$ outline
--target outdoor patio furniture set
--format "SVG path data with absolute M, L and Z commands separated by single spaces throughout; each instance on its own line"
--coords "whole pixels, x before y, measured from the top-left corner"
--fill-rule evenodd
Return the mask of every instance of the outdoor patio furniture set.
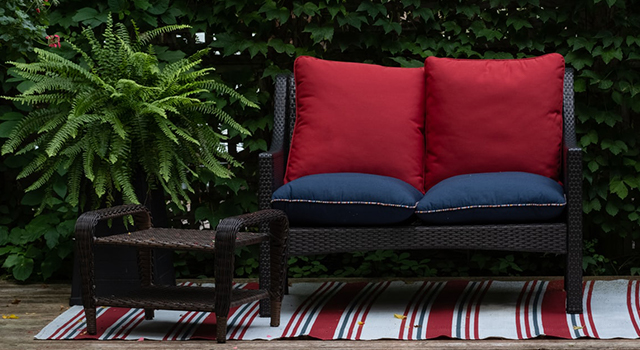
M 76 227 L 79 253 L 82 257 L 83 302 L 91 333 L 95 331 L 95 306 L 104 305 L 144 308 L 150 318 L 156 308 L 213 311 L 218 318 L 218 341 L 226 341 L 226 317 L 230 306 L 261 299 L 264 316 L 270 312 L 272 325 L 277 327 L 287 253 L 293 256 L 387 249 L 464 249 L 540 252 L 566 255 L 565 289 L 567 293 L 566 312 L 582 313 L 581 149 L 576 146 L 573 98 L 573 70 L 566 68 L 561 55 L 553 54 L 532 58 L 512 60 L 463 60 L 429 57 L 422 68 L 396 68 L 365 64 L 329 61 L 301 56 L 295 61 L 294 74 L 277 76 L 275 87 L 275 119 L 271 150 L 260 155 L 259 212 L 223 220 L 215 231 L 206 231 L 151 228 L 148 213 L 139 205 L 82 214 Z M 152 287 L 149 248 L 158 248 L 207 250 L 215 253 L 216 292 L 193 288 L 193 295 L 181 301 L 175 287 Z M 92 284 L 92 249 L 97 245 L 129 245 L 139 248 L 142 290 L 132 296 L 97 298 Z M 231 289 L 234 247 L 261 243 L 260 290 L 243 296 Z M 96 221 L 133 213 L 138 231 L 97 238 L 92 233 Z M 260 233 L 240 232 L 242 227 L 260 224 Z

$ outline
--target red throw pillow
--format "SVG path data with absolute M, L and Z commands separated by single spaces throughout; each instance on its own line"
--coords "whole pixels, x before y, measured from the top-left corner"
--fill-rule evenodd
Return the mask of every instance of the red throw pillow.
M 425 184 L 426 191 L 439 182 L 450 177 L 464 174 L 509 171 L 519 171 L 537 174 L 558 180 L 561 160 L 564 59 L 560 54 L 550 54 L 534 58 L 506 60 L 477 60 L 428 57 L 425 62 L 426 85 L 426 146 L 427 150 Z
M 285 183 L 301 177 L 314 174 L 347 172 L 372 174 L 392 177 L 405 181 L 424 193 L 424 160 L 425 78 L 423 68 L 408 68 L 386 67 L 368 64 L 328 61 L 305 56 L 297 58 L 294 65 L 297 114 L 286 173 Z

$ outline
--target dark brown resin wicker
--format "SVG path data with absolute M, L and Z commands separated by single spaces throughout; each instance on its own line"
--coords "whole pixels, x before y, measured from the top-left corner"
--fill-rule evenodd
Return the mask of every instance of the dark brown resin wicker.
M 563 115 L 564 123 L 563 148 L 563 183 L 568 204 L 562 219 L 557 222 L 549 223 L 470 225 L 450 226 L 430 226 L 419 224 L 404 226 L 366 227 L 291 227 L 290 232 L 290 254 L 294 256 L 385 249 L 474 249 L 554 253 L 566 255 L 565 288 L 567 295 L 566 309 L 568 313 L 582 313 L 582 150 L 577 147 L 575 132 L 574 109 L 573 70 L 569 68 L 565 70 Z M 259 200 L 261 209 L 270 208 L 271 194 L 283 184 L 286 162 L 295 119 L 295 83 L 292 75 L 281 75 L 276 78 L 275 91 L 274 132 L 270 151 L 260 154 L 260 179 Z M 261 260 L 268 259 L 268 250 L 261 252 Z M 265 274 L 260 277 L 266 283 L 269 276 Z
M 229 218 L 222 220 L 215 231 L 153 228 L 148 210 L 142 205 L 127 205 L 83 213 L 76 223 L 76 233 L 77 251 L 80 255 L 81 267 L 83 304 L 87 321 L 87 333 L 96 334 L 96 306 L 105 306 L 139 308 L 145 309 L 145 319 L 153 319 L 155 309 L 161 309 L 215 312 L 217 322 L 217 342 L 226 342 L 227 319 L 229 308 L 257 300 L 265 300 L 269 302 L 272 327 L 280 324 L 280 311 L 283 292 L 284 266 L 287 250 L 288 222 L 283 212 L 276 210 L 264 210 L 249 214 Z M 203 287 L 157 286 L 152 285 L 152 274 L 151 257 L 153 248 L 164 248 L 176 250 L 190 250 L 209 251 L 215 254 L 215 288 Z M 122 294 L 105 296 L 97 295 L 94 284 L 93 254 L 95 245 L 127 246 L 137 248 L 141 288 Z M 270 266 L 268 286 L 257 290 L 241 290 L 232 288 L 235 248 L 250 245 L 264 243 L 268 249 L 268 259 L 265 266 Z M 133 231 L 102 237 L 95 237 L 94 230 L 100 220 L 119 218 L 132 214 L 135 227 Z M 262 233 L 240 232 L 243 228 L 265 224 L 268 229 Z M 261 315 L 266 314 L 265 310 L 261 310 Z

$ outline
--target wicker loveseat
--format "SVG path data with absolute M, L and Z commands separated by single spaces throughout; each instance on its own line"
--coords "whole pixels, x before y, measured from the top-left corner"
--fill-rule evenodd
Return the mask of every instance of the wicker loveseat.
M 574 124 L 573 70 L 564 67 L 562 56 L 553 54 L 523 60 L 463 60 L 427 58 L 424 68 L 393 68 L 362 64 L 326 61 L 307 57 L 297 58 L 293 75 L 278 75 L 275 84 L 275 119 L 271 149 L 260 155 L 260 182 L 259 197 L 261 209 L 278 208 L 288 213 L 291 224 L 289 249 L 292 256 L 389 249 L 462 249 L 543 252 L 566 255 L 565 289 L 567 293 L 566 312 L 582 313 L 582 264 L 581 149 L 577 147 Z M 428 197 L 440 186 L 440 197 L 475 191 L 489 197 L 498 192 L 511 196 L 510 183 L 519 179 L 529 183 L 524 191 L 538 191 L 537 179 L 556 187 L 566 202 L 551 205 L 531 203 L 474 203 L 458 204 L 455 208 L 419 209 L 421 201 L 413 206 L 381 203 L 378 199 L 349 198 L 350 193 L 370 183 L 375 197 L 387 181 L 401 180 L 414 193 Z M 323 197 L 300 199 L 298 184 L 313 193 L 313 186 L 340 186 L 341 180 L 352 181 L 335 191 L 339 197 L 346 191 L 348 196 L 329 200 Z M 425 119 L 408 131 L 399 122 L 407 112 Z M 409 217 L 386 221 L 387 209 L 410 209 Z M 405 153 L 399 147 L 406 147 L 416 133 L 423 147 Z M 408 173 L 407 164 L 416 161 L 423 174 Z M 455 135 L 443 140 L 438 137 L 458 130 L 472 136 Z M 451 191 L 446 181 L 462 181 L 462 186 Z M 351 121 L 363 110 L 365 123 Z M 373 176 L 375 181 L 359 180 L 360 173 Z M 357 152 L 367 153 L 371 159 L 363 163 Z M 548 164 L 544 169 L 528 166 L 538 162 Z M 373 131 L 378 121 L 383 125 L 377 136 Z M 353 94 L 348 90 L 352 85 L 363 90 Z M 537 209 L 554 211 L 538 217 Z M 470 191 L 476 180 L 483 185 Z M 374 212 L 360 213 L 374 205 Z M 396 173 L 390 167 L 404 167 Z M 331 192 L 322 187 L 317 192 Z

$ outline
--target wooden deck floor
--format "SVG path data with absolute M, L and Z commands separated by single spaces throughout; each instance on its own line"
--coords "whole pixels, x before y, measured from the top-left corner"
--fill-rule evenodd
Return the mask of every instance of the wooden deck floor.
M 9 349 L 26 349 L 30 350 L 53 349 L 120 349 L 124 348 L 135 349 L 229 349 L 237 350 L 254 349 L 389 349 L 560 349 L 640 349 L 640 340 L 572 340 L 540 339 L 515 341 L 511 340 L 492 340 L 470 341 L 447 340 L 407 341 L 390 340 L 372 341 L 320 341 L 307 339 L 297 340 L 251 341 L 230 341 L 225 344 L 218 344 L 212 341 L 162 342 L 156 341 L 50 341 L 34 340 L 34 336 L 46 325 L 68 307 L 70 288 L 69 284 L 33 284 L 23 285 L 0 280 L 0 306 L 2 315 L 16 315 L 18 319 L 0 319 L 0 350 Z

